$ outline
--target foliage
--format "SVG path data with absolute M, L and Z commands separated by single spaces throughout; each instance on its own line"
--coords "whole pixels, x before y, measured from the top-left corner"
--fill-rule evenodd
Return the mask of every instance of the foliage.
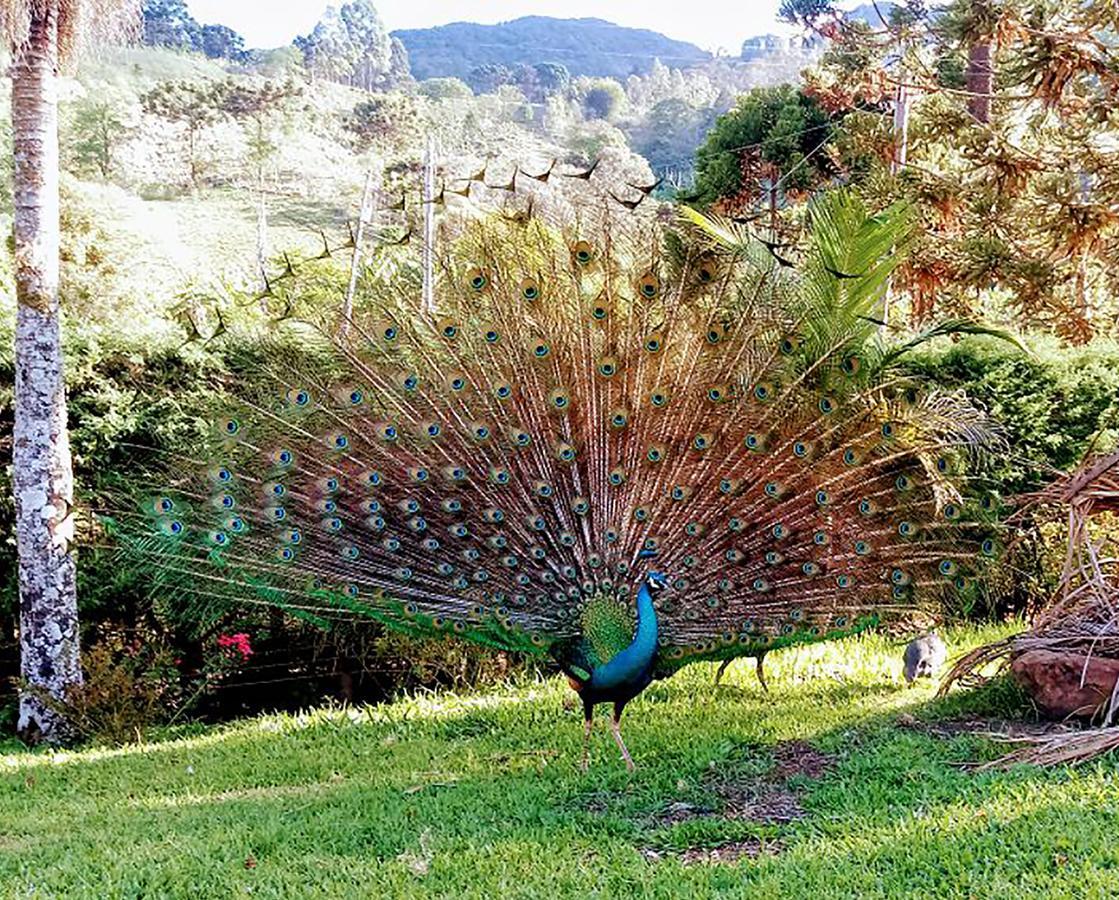
M 470 70 L 465 80 L 474 93 L 495 93 L 499 86 L 511 83 L 512 77 L 512 71 L 504 65 L 493 63 L 486 63 Z
M 166 650 L 158 651 L 134 645 L 123 647 L 116 641 L 105 641 L 83 652 L 83 682 L 70 687 L 63 701 L 54 703 L 70 724 L 77 739 L 111 745 L 118 745 L 141 740 L 146 730 L 160 720 L 167 707 L 168 671 L 174 668 Z
M 991 460 L 990 474 L 1007 496 L 1033 490 L 1048 482 L 1055 472 L 1074 469 L 1091 446 L 1100 451 L 1114 445 L 1119 436 L 1119 347 L 1103 340 L 1075 349 L 1060 349 L 1054 342 L 1037 339 L 1030 342 L 1035 351 L 1027 356 L 1005 345 L 980 339 L 969 339 L 938 352 L 924 351 L 908 358 L 908 369 L 949 389 L 958 388 L 986 408 L 1006 438 L 1012 452 Z
M 302 88 L 291 79 L 281 82 L 250 83 L 228 79 L 221 93 L 215 97 L 221 104 L 221 109 L 225 114 L 238 121 L 251 123 L 252 129 L 248 139 L 251 160 L 258 174 L 266 161 L 276 152 L 277 147 L 269 128 L 271 120 L 281 112 L 289 102 L 302 94 Z
M 625 92 L 617 82 L 611 79 L 591 79 L 583 78 L 577 80 L 575 88 L 586 118 L 590 120 L 610 121 L 616 118 L 625 106 L 626 100 Z
M 427 79 L 419 83 L 417 90 L 420 95 L 433 100 L 449 100 L 468 99 L 474 96 L 469 86 L 458 78 L 445 77 Z
M 201 27 L 188 10 L 184 0 L 143 0 L 143 39 L 145 44 L 153 46 L 162 46 L 183 51 L 196 51 L 201 49 Z
M 184 0 L 143 0 L 143 42 L 150 46 L 164 46 L 175 50 L 201 53 L 209 58 L 243 62 L 248 58 L 243 37 L 228 26 L 215 24 L 200 25 L 189 11 Z
M 78 167 L 88 171 L 95 171 L 104 179 L 108 179 L 113 172 L 117 150 L 131 130 L 127 124 L 120 103 L 105 97 L 95 98 L 87 95 L 75 105 L 73 112 L 72 129 L 74 136 L 69 148 Z
M 635 150 L 647 159 L 654 172 L 661 174 L 687 166 L 697 146 L 701 143 L 714 121 L 713 111 L 708 108 L 698 109 L 682 99 L 673 97 L 659 102 L 649 111 L 641 122 L 629 131 L 630 140 Z
M 396 51 L 396 64 L 394 70 L 394 51 L 390 36 L 371 0 L 354 0 L 343 4 L 337 9 L 329 6 L 310 34 L 295 38 L 295 45 L 303 52 L 305 66 L 312 76 L 340 82 L 370 90 L 390 88 L 390 74 L 399 79 L 406 75 L 407 52 L 403 44 Z M 405 72 L 400 72 L 401 60 L 405 61 Z
M 208 24 L 201 27 L 200 44 L 200 49 L 208 58 L 244 61 L 247 57 L 242 36 L 228 26 Z
M 199 140 L 203 131 L 219 122 L 224 115 L 223 105 L 228 91 L 227 84 L 220 82 L 169 81 L 159 83 L 140 98 L 144 111 L 180 126 L 184 142 L 184 154 L 191 185 L 198 188 L 206 164 L 200 155 Z
M 807 190 L 832 173 L 830 158 L 824 150 L 833 139 L 834 127 L 831 118 L 816 100 L 790 85 L 771 88 L 759 88 L 739 98 L 734 108 L 719 118 L 697 153 L 697 174 L 693 195 L 698 202 L 706 204 L 720 203 L 731 209 L 739 209 L 766 198 L 779 182 L 785 191 Z
M 398 94 L 370 96 L 356 104 L 346 123 L 347 130 L 353 135 L 356 148 L 360 151 L 366 151 L 375 144 L 391 137 L 399 141 L 419 137 L 417 109 L 411 98 Z
M 1015 353 L 1007 346 L 980 339 L 969 339 L 941 350 L 917 352 L 904 363 L 909 372 L 950 389 L 962 390 L 991 414 L 1007 443 L 1008 452 L 986 458 L 984 483 L 1007 498 L 1039 490 L 1061 471 L 1072 471 L 1087 453 L 1114 447 L 1119 438 L 1119 346 L 1102 340 L 1074 349 L 1060 349 L 1053 340 L 1034 339 L 1032 354 Z M 969 600 L 973 605 L 969 616 L 1033 613 L 1049 602 L 1057 587 L 1066 555 L 1067 524 L 1061 511 L 1052 520 L 1037 511 L 1015 521 L 1014 536 L 1006 555 Z
M 143 740 L 152 727 L 176 720 L 203 696 L 246 665 L 254 654 L 250 637 L 245 633 L 221 634 L 205 643 L 201 663 L 191 671 L 164 636 L 138 629 L 131 634 L 122 630 L 111 630 L 83 654 L 83 682 L 70 688 L 61 702 L 54 701 L 73 728 L 75 740 L 106 745 L 121 745 Z
M 1119 158 L 1114 151 L 1114 100 L 1119 89 L 1115 4 L 1102 2 L 1009 0 L 993 3 L 954 0 L 933 12 L 925 3 L 911 2 L 895 8 L 885 29 L 847 22 L 833 4 L 817 0 L 787 2 L 786 13 L 834 42 L 818 69 L 810 74 L 806 89 L 832 114 L 863 107 L 883 108 L 893 99 L 899 77 L 910 87 L 907 165 L 895 166 L 900 138 L 879 127 L 865 137 L 878 143 L 878 162 L 856 179 L 877 199 L 908 197 L 923 209 L 923 233 L 895 286 L 908 293 L 910 318 L 915 324 L 944 312 L 1012 316 L 1021 328 L 1043 327 L 1077 343 L 1113 331 L 1119 252 L 1119 220 L 1112 202 L 1119 179 Z
M 569 70 L 564 64 L 552 62 L 536 63 L 533 68 L 540 93 L 545 96 L 561 93 L 568 87 L 571 77 Z
M 421 694 L 378 707 L 321 709 L 257 718 L 214 729 L 191 728 L 123 750 L 74 752 L 63 762 L 10 745 L 0 759 L 0 815 L 9 852 L 0 855 L 0 877 L 12 892 L 83 898 L 109 895 L 210 896 L 374 896 L 386 898 L 515 896 L 535 900 L 599 896 L 848 898 L 977 897 L 1109 897 L 1119 856 L 1113 843 L 1119 771 L 1114 757 L 1071 771 L 1029 769 L 975 774 L 964 763 L 992 759 L 1006 749 L 982 735 L 999 719 L 1023 713 L 1023 701 L 1005 682 L 935 701 L 932 683 L 903 687 L 900 647 L 879 635 L 773 655 L 766 661 L 772 693 L 763 695 L 748 664 L 731 668 L 719 690 L 710 687 L 715 666 L 702 666 L 653 687 L 627 710 L 630 741 L 639 769 L 629 777 L 619 763 L 603 717 L 596 722 L 591 771 L 578 773 L 581 715 L 562 706 L 569 689 L 558 677 L 476 693 Z M 753 853 L 739 859 L 695 863 L 704 852 L 736 840 Z M 1005 632 L 949 631 L 952 654 Z M 797 751 L 822 763 L 814 772 L 798 760 Z

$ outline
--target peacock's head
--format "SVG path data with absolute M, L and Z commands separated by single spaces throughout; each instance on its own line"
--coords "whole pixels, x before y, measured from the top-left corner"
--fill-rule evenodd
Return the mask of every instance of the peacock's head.
M 646 575 L 646 584 L 651 594 L 655 594 L 668 586 L 668 579 L 665 574 L 657 571 L 649 571 Z M 647 547 L 639 552 L 638 559 L 651 559 L 656 557 L 657 553 L 655 549 Z

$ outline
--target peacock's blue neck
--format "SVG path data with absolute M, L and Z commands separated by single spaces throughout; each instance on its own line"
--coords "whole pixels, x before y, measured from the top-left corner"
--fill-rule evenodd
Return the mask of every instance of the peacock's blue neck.
M 647 580 L 643 580 L 636 599 L 637 613 L 637 625 L 632 642 L 605 664 L 596 668 L 592 673 L 591 684 L 595 689 L 606 690 L 622 687 L 646 679 L 654 662 L 658 645 L 658 622 Z
M 634 640 L 631 646 L 638 647 L 651 660 L 657 650 L 658 626 L 657 616 L 652 597 L 647 581 L 643 581 L 637 595 L 637 624 Z

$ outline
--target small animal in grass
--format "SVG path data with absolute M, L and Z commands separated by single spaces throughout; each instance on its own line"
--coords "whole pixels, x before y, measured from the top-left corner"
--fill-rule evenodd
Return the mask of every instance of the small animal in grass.
M 914 639 L 906 647 L 904 654 L 904 675 L 908 684 L 912 685 L 915 679 L 923 677 L 933 678 L 944 665 L 947 655 L 947 649 L 943 640 L 934 631 Z

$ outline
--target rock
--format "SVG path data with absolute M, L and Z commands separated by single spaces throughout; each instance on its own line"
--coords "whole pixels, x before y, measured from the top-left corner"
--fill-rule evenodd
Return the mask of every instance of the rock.
M 1097 656 L 1088 657 L 1078 653 L 1037 649 L 1026 651 L 1015 657 L 1010 666 L 1015 679 L 1034 699 L 1039 708 L 1048 716 L 1059 719 L 1072 716 L 1091 717 L 1111 696 L 1119 676 L 1119 659 Z

